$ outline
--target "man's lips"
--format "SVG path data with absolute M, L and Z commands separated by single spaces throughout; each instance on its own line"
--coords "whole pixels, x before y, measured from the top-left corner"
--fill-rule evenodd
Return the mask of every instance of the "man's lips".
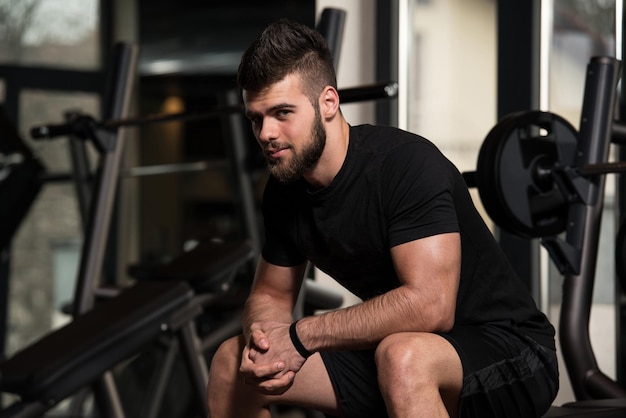
M 267 155 L 271 158 L 278 158 L 285 154 L 288 149 L 288 147 L 283 147 L 285 148 L 267 149 L 266 151 Z

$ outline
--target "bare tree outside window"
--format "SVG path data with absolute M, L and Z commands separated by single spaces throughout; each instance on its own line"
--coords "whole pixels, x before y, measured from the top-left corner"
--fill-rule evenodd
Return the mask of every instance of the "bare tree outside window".
M 98 41 L 99 29 L 99 1 L 67 0 L 0 0 L 0 39 L 2 43 L 0 50 L 0 64 L 12 64 L 60 67 L 64 68 L 95 69 L 99 67 L 100 50 Z

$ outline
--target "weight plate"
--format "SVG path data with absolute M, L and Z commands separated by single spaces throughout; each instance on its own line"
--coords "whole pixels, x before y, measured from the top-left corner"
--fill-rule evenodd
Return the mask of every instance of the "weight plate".
M 476 184 L 485 209 L 494 222 L 503 229 L 520 236 L 530 238 L 550 236 L 555 235 L 565 230 L 567 219 L 567 199 L 554 180 L 553 173 L 556 167 L 573 166 L 576 153 L 577 131 L 564 119 L 550 112 L 530 111 L 510 114 L 504 118 L 490 131 L 482 145 L 479 154 L 476 173 Z

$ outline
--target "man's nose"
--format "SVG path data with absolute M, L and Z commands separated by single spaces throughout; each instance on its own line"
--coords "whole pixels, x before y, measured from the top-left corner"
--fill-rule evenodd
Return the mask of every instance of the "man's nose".
M 259 128 L 258 135 L 258 139 L 263 142 L 270 142 L 270 141 L 278 138 L 278 133 L 277 124 L 270 118 L 265 118 L 261 121 L 261 125 Z

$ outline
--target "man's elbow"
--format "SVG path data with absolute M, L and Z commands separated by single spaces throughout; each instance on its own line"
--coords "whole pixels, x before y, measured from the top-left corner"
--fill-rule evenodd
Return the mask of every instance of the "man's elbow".
M 454 307 L 446 306 L 441 306 L 436 312 L 432 319 L 433 328 L 433 332 L 442 333 L 446 333 L 451 331 L 454 326 L 455 322 L 455 311 Z
M 450 315 L 451 314 L 446 314 L 441 317 L 441 318 L 439 322 L 437 332 L 441 333 L 445 333 L 449 332 L 453 329 L 455 321 L 455 319 L 454 314 Z

